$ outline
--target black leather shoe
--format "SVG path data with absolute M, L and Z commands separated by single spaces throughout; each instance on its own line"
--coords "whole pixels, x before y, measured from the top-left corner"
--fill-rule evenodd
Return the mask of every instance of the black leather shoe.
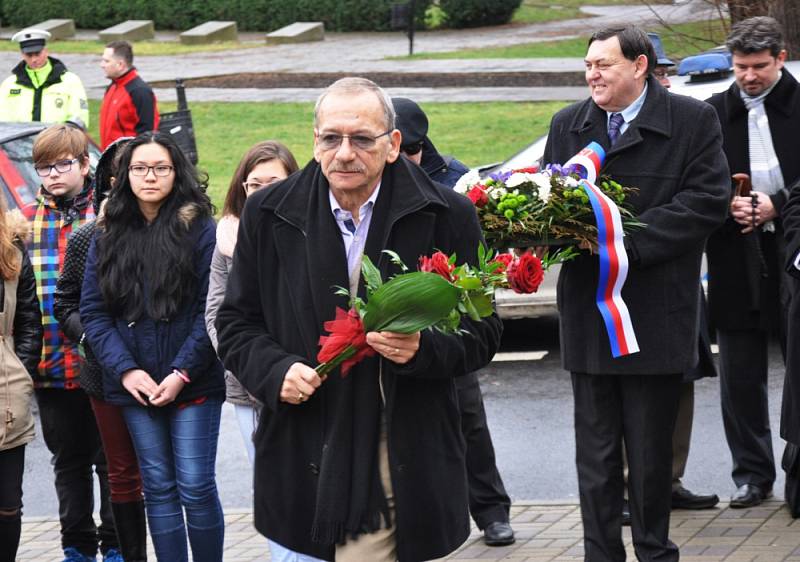
M 772 490 L 766 490 L 754 484 L 746 484 L 739 487 L 735 493 L 731 497 L 730 508 L 748 508 L 758 506 L 766 499 L 772 497 Z
M 671 502 L 672 509 L 686 509 L 695 510 L 712 508 L 718 504 L 719 500 L 718 496 L 715 494 L 706 495 L 696 494 L 681 486 L 672 489 Z
M 627 499 L 625 499 L 623 504 L 622 515 L 622 526 L 631 526 L 631 519 L 630 508 L 629 503 Z
M 489 524 L 484 530 L 484 541 L 487 546 L 503 546 L 513 544 L 515 541 L 514 533 L 509 523 L 510 522 L 497 521 Z

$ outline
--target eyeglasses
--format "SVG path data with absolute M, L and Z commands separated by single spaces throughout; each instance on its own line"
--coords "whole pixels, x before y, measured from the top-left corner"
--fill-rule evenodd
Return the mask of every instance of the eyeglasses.
M 422 149 L 423 145 L 422 141 L 414 144 L 410 145 L 401 146 L 401 150 L 404 154 L 412 156 L 418 154 Z
M 165 177 L 170 175 L 173 170 L 173 166 L 160 164 L 160 165 L 151 166 L 143 165 L 132 165 L 128 168 L 131 175 L 141 177 L 147 176 L 150 170 L 152 170 L 154 175 L 158 177 Z
M 63 160 L 50 164 L 35 165 L 35 170 L 40 177 L 48 177 L 54 168 L 59 173 L 65 173 L 70 172 L 73 164 L 79 162 L 78 157 L 70 160 Z
M 281 180 L 281 178 L 277 178 L 273 180 L 266 183 L 257 182 L 253 181 L 249 182 L 243 182 L 242 184 L 244 188 L 247 193 L 256 191 L 274 184 Z
M 331 150 L 338 149 L 345 138 L 349 139 L 351 146 L 361 150 L 371 150 L 375 145 L 378 138 L 388 135 L 393 131 L 388 130 L 376 136 L 362 135 L 343 135 L 335 133 L 326 133 L 318 136 L 318 144 L 324 150 Z

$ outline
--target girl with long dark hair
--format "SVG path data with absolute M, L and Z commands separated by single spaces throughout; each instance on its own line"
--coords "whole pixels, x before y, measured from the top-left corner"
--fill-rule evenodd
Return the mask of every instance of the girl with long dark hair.
M 104 371 L 104 391 L 107 402 L 123 406 L 123 414 L 134 444 L 142 476 L 149 527 L 158 560 L 174 562 L 188 561 L 187 530 L 194 562 L 220 562 L 223 550 L 224 522 L 215 480 L 215 463 L 221 407 L 225 395 L 223 371 L 206 332 L 204 314 L 210 264 L 215 240 L 214 211 L 196 171 L 171 137 L 157 132 L 139 135 L 126 146 L 119 163 L 119 178 L 109 197 L 88 255 L 80 308 L 81 318 L 88 340 Z

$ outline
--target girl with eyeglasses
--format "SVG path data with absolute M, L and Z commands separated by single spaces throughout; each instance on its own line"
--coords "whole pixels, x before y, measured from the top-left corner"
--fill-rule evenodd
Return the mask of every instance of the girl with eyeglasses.
M 110 195 L 87 257 L 80 312 L 87 339 L 104 370 L 104 391 L 107 402 L 120 405 L 134 445 L 141 470 L 149 526 L 158 561 L 181 562 L 188 561 L 187 532 L 194 562 L 220 562 L 223 552 L 224 520 L 215 480 L 215 462 L 224 389 L 223 371 L 206 332 L 204 314 L 211 258 L 215 242 L 212 204 L 205 193 L 205 183 L 170 136 L 156 132 L 139 135 L 126 146 L 119 162 L 119 177 Z
M 212 259 L 206 313 L 206 328 L 216 349 L 217 343 L 217 332 L 215 324 L 218 309 L 224 298 L 229 274 L 232 267 L 240 216 L 248 196 L 284 179 L 299 169 L 296 160 L 288 148 L 278 141 L 270 140 L 257 143 L 243 156 L 232 178 L 225 200 L 222 217 L 217 225 L 216 246 Z M 237 419 L 251 466 L 255 455 L 253 437 L 262 405 L 246 391 L 232 373 L 226 371 L 226 400 L 234 405 Z M 272 562 L 317 562 L 316 558 L 294 552 L 272 541 L 268 541 Z

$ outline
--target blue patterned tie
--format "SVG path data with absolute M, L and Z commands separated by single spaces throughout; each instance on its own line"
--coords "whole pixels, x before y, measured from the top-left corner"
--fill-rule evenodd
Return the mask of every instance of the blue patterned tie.
M 356 227 L 353 220 L 351 219 L 347 219 L 343 221 L 344 225 L 349 232 L 354 235 L 356 231 Z
M 616 143 L 620 135 L 620 129 L 622 125 L 625 121 L 623 116 L 619 113 L 613 113 L 610 117 L 608 128 L 608 137 L 612 148 Z

